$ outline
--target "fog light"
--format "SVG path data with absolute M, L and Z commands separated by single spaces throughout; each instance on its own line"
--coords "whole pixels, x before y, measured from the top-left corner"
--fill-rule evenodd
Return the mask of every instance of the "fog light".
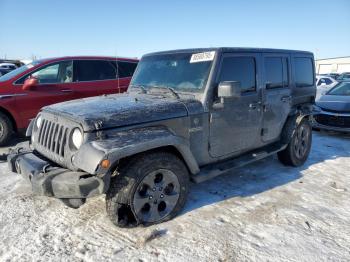
M 101 164 L 101 167 L 105 169 L 109 168 L 110 164 L 110 161 L 108 159 L 104 159 L 103 161 L 102 159 L 100 166 Z

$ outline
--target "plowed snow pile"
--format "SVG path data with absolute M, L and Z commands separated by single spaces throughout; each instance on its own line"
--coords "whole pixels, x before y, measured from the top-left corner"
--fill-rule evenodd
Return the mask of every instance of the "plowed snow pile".
M 321 133 L 314 133 L 313 148 L 308 162 L 301 168 L 284 167 L 273 157 L 201 184 L 193 185 L 189 195 L 188 203 L 181 215 L 169 222 L 148 228 L 120 229 L 113 226 L 106 216 L 103 196 L 88 200 L 84 206 L 77 210 L 67 208 L 58 200 L 32 195 L 30 187 L 21 177 L 9 172 L 6 163 L 0 163 L 0 261 L 116 261 L 120 260 L 133 261 L 258 261 L 350 261 L 350 137 Z

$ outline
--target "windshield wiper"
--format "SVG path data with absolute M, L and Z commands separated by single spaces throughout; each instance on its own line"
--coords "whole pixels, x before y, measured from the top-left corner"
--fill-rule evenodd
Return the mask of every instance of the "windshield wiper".
M 178 99 L 180 99 L 180 97 L 178 93 L 171 87 L 167 86 L 152 86 L 154 85 L 150 86 L 154 88 L 159 88 L 169 90 L 172 94 L 172 95 Z
M 130 85 L 130 87 L 134 88 L 138 88 L 142 90 L 142 93 L 147 94 L 147 88 L 145 86 L 141 85 Z

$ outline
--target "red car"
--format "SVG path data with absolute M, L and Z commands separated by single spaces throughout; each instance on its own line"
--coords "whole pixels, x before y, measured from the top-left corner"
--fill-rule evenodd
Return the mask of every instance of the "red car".
M 64 101 L 86 97 L 95 96 L 103 94 L 120 93 L 126 91 L 134 71 L 139 60 L 110 57 L 61 57 L 63 58 L 46 59 L 38 60 L 23 66 L 1 77 L 0 78 L 0 146 L 6 145 L 12 134 L 25 130 L 29 124 L 30 119 L 34 118 L 40 109 L 44 106 Z

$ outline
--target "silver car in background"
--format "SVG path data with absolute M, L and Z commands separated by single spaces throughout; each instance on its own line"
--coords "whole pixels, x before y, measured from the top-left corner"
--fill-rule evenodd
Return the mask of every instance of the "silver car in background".
M 350 81 L 343 81 L 340 82 L 320 98 L 316 103 L 313 116 L 312 123 L 314 129 L 320 129 L 350 133 Z
M 332 88 L 338 83 L 333 77 L 324 75 L 316 75 L 316 89 L 317 87 L 316 100 L 317 100 L 328 91 Z

